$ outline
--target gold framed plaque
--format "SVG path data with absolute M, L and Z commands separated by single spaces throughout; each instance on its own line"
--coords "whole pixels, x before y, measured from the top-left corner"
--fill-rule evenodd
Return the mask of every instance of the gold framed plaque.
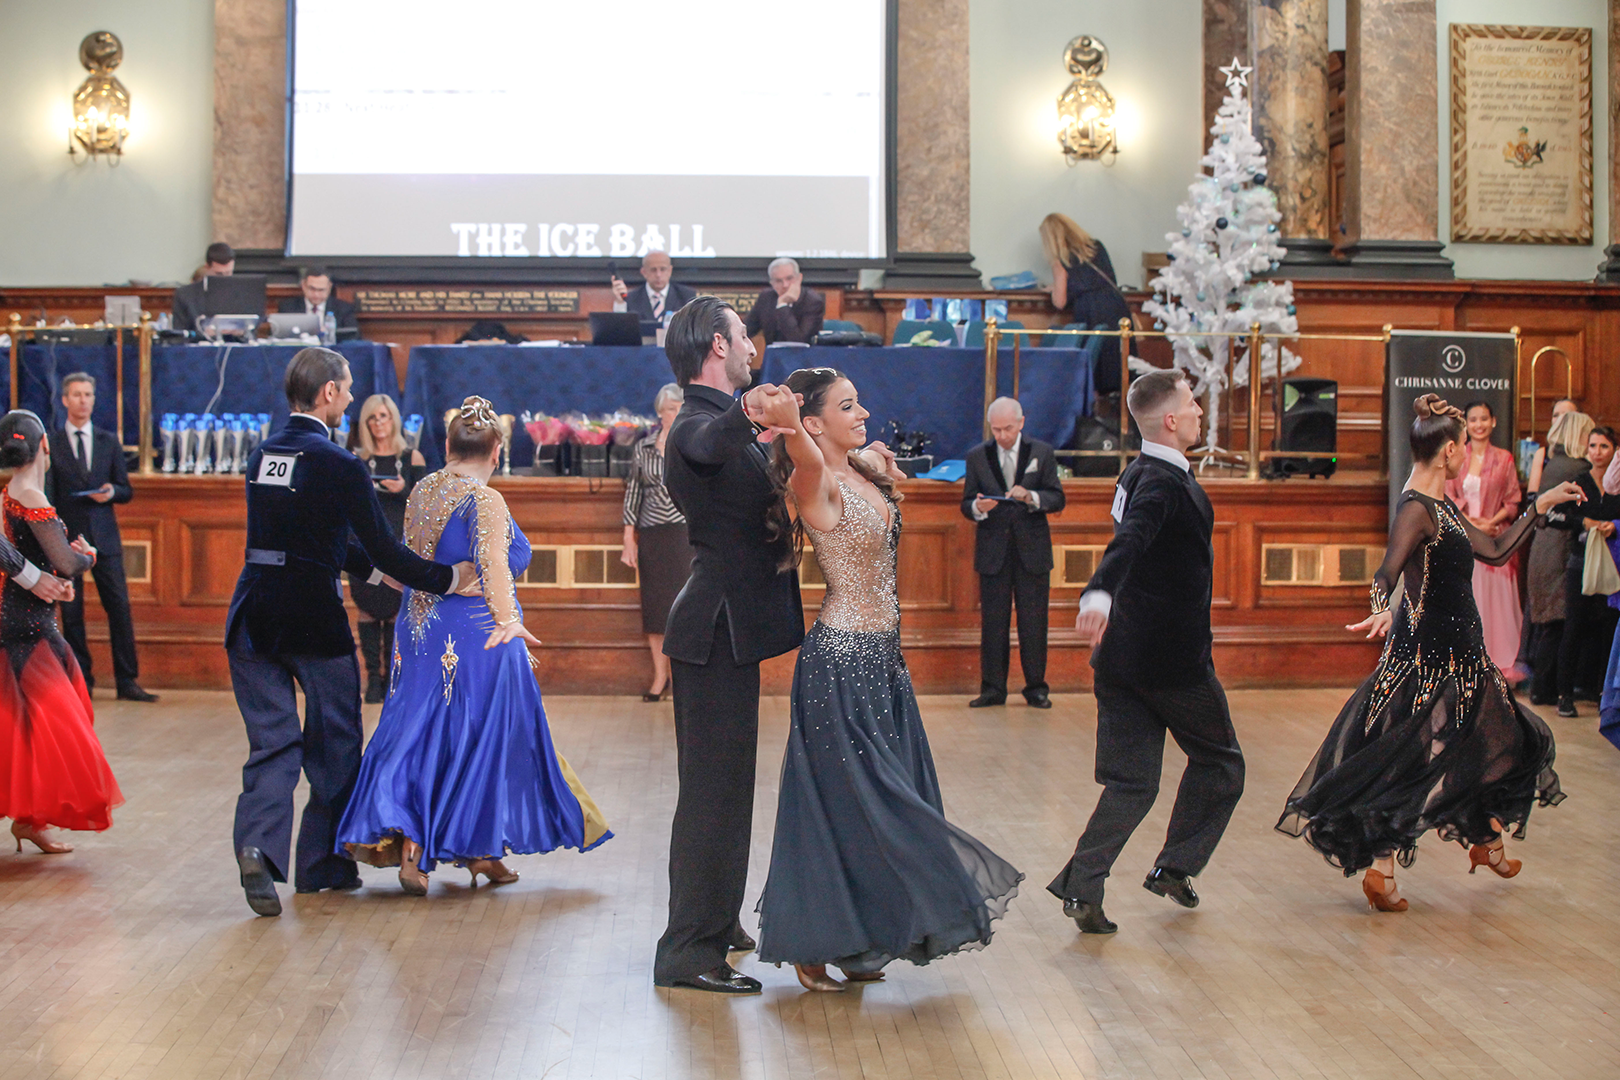
M 1591 29 L 1454 24 L 1450 25 L 1452 240 L 1464 242 L 1546 244 L 1591 244 L 1593 240 L 1593 171 Z

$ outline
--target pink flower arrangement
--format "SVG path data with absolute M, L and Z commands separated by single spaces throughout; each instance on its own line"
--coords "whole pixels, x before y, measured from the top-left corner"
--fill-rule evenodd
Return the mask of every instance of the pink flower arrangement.
M 563 443 L 569 432 L 569 425 L 564 419 L 537 414 L 531 417 L 525 417 L 524 427 L 535 445 L 557 445 Z

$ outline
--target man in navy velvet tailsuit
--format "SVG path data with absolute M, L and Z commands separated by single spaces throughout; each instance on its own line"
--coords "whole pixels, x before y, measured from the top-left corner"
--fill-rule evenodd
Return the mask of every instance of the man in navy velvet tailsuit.
M 331 440 L 329 432 L 352 400 L 348 363 L 337 353 L 314 347 L 300 351 L 288 365 L 284 384 L 292 416 L 250 456 L 247 467 L 247 558 L 230 606 L 226 638 L 233 687 L 251 745 L 235 819 L 234 842 L 242 884 L 250 907 L 259 915 L 280 915 L 281 907 L 273 882 L 288 880 L 294 793 L 301 769 L 310 781 L 310 793 L 300 826 L 295 883 L 299 893 L 358 887 L 360 880 L 354 862 L 334 852 L 336 829 L 358 775 L 362 738 L 359 673 L 339 576 L 342 571 L 378 582 L 384 574 L 422 591 L 443 594 L 475 581 L 476 569 L 468 562 L 449 567 L 419 557 L 392 537 L 365 464 Z M 306 708 L 301 726 L 294 684 L 305 692 Z

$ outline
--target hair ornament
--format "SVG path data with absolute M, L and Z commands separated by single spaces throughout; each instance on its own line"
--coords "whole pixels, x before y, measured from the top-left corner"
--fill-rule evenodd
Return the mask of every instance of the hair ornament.
M 484 398 L 476 395 L 471 395 L 466 398 L 460 407 L 459 414 L 462 423 L 468 430 L 481 431 L 488 427 L 499 427 L 499 422 L 491 402 Z
M 1419 419 L 1444 416 L 1460 420 L 1465 419 L 1461 410 L 1454 406 L 1449 405 L 1445 399 L 1440 398 L 1437 394 L 1430 393 L 1421 396 L 1414 400 L 1414 411 Z

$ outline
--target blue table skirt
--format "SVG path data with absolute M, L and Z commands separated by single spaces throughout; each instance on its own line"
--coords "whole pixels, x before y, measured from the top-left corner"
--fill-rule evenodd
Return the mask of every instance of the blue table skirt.
M 421 448 L 431 467 L 442 465 L 445 434 L 443 413 L 473 393 L 491 400 L 497 412 L 519 416 L 525 411 L 553 415 L 573 411 L 590 415 L 611 413 L 622 408 L 640 415 L 651 415 L 657 390 L 674 380 L 664 349 L 657 347 L 464 345 L 412 347 L 409 358 L 403 411 L 425 417 Z M 534 445 L 519 422 L 513 432 L 512 461 L 521 468 L 533 461 Z
M 984 440 L 984 351 L 980 349 L 901 347 L 877 348 L 773 347 L 766 350 L 763 379 L 779 383 L 799 367 L 834 367 L 851 378 L 863 406 L 872 414 L 866 425 L 871 438 L 885 437 L 889 421 L 897 421 L 909 430 L 922 430 L 932 435 L 935 460 L 960 458 Z M 1071 439 L 1077 415 L 1090 410 L 1091 372 L 1079 349 L 1028 348 L 1021 350 L 1019 397 L 1025 411 L 1027 435 L 1062 447 Z M 998 351 L 998 395 L 1012 396 L 1014 357 L 1010 348 Z
M 156 346 L 152 357 L 152 403 L 154 428 L 164 412 L 271 413 L 273 427 L 279 427 L 288 414 L 283 386 L 286 366 L 302 346 Z M 116 349 L 112 346 L 26 344 L 19 352 L 19 405 L 36 411 L 54 427 L 66 420 L 60 401 L 60 377 L 81 370 L 98 380 L 94 424 L 116 431 Z M 390 350 L 383 344 L 359 341 L 340 344 L 335 349 L 348 359 L 354 380 L 352 390 L 355 400 L 348 410 L 352 427 L 357 423 L 361 403 L 372 393 L 385 393 L 399 401 L 399 388 Z M 124 348 L 125 408 L 124 430 L 127 443 L 138 442 L 139 354 L 132 337 Z M 0 365 L 0 394 L 9 402 L 9 365 Z

